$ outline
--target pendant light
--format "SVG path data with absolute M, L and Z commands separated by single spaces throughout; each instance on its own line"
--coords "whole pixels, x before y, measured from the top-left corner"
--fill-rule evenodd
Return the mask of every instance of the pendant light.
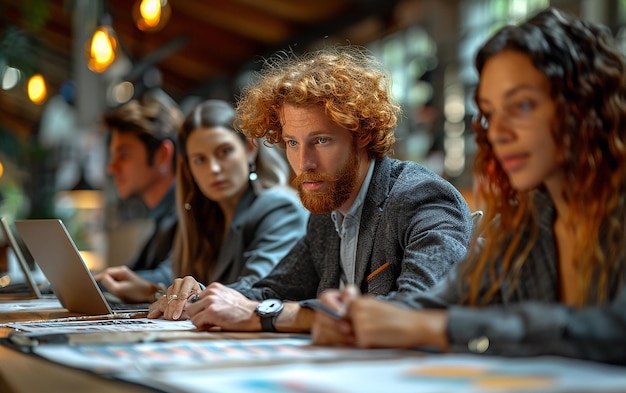
M 30 77 L 27 83 L 27 93 L 28 97 L 33 103 L 37 104 L 41 104 L 46 100 L 47 96 L 47 89 L 45 80 L 42 74 L 35 74 Z
M 143 31 L 157 31 L 163 28 L 168 21 L 171 13 L 171 8 L 167 0 L 137 0 L 133 7 L 133 17 L 137 28 Z
M 101 19 L 100 24 L 94 33 L 91 39 L 86 46 L 86 55 L 88 68 L 93 71 L 99 73 L 103 73 L 109 68 L 119 55 L 119 46 L 117 36 L 112 27 L 111 18 L 109 14 L 104 14 Z

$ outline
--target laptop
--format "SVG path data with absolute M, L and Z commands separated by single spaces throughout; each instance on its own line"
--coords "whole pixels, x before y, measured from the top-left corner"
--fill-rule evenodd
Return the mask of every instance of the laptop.
M 0 217 L 0 237 L 7 244 L 16 260 L 18 266 L 13 266 L 9 262 L 7 268 L 11 282 L 5 287 L 0 289 L 0 299 L 4 300 L 11 299 L 22 299 L 43 298 L 43 297 L 31 266 L 23 252 L 22 247 L 15 236 L 13 231 L 8 221 L 5 217 Z M 16 267 L 20 270 L 12 271 Z M 37 266 L 33 263 L 37 271 Z
M 58 298 L 62 306 L 71 312 L 98 315 L 125 313 L 147 312 L 150 303 L 132 304 L 109 302 L 93 277 L 65 226 L 60 219 L 33 219 L 31 220 L 16 220 L 15 225 L 28 249 L 48 280 L 53 291 Z

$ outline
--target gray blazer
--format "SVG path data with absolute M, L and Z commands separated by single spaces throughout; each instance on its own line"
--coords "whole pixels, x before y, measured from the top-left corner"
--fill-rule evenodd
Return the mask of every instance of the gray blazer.
M 480 308 L 464 306 L 464 288 L 459 284 L 458 271 L 463 263 L 456 266 L 447 277 L 429 292 L 398 297 L 396 301 L 413 308 L 448 308 L 448 336 L 451 350 L 457 352 L 470 352 L 509 356 L 559 355 L 613 363 L 626 364 L 626 277 L 614 277 L 610 285 L 610 299 L 606 304 L 598 305 L 591 299 L 588 306 L 577 309 L 560 304 L 559 286 L 558 259 L 552 226 L 555 218 L 555 209 L 546 193 L 535 192 L 535 202 L 538 213 L 538 239 L 521 269 L 517 286 L 511 286 L 512 280 L 507 280 L 489 305 Z M 487 287 L 489 282 L 486 278 L 483 287 Z
M 419 164 L 385 157 L 376 162 L 372 179 L 363 205 L 357 248 L 355 281 L 362 292 L 391 298 L 398 292 L 424 291 L 441 279 L 451 266 L 463 258 L 466 253 L 472 230 L 472 221 L 469 209 L 463 197 L 451 184 Z M 278 298 L 285 300 L 302 300 L 314 298 L 325 289 L 338 288 L 340 283 L 340 240 L 329 213 L 310 216 L 306 234 L 268 276 L 250 288 L 234 283 L 233 287 L 252 299 Z M 367 277 L 388 262 L 388 266 L 369 279 Z
M 295 192 L 291 190 L 278 187 L 274 187 L 256 196 L 250 187 L 238 204 L 229 232 L 225 236 L 212 276 L 203 279 L 220 282 L 226 284 L 238 281 L 247 287 L 267 275 L 272 269 L 289 251 L 293 246 L 304 234 L 309 213 L 302 205 Z

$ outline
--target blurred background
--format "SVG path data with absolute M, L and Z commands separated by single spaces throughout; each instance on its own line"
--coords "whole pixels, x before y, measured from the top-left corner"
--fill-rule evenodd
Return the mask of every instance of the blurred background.
M 152 89 L 161 89 L 175 99 L 186 113 L 197 101 L 217 97 L 232 102 L 264 58 L 280 50 L 304 51 L 338 43 L 366 46 L 388 66 L 394 81 L 393 94 L 403 107 L 404 115 L 397 129 L 396 157 L 420 162 L 443 176 L 461 190 L 473 208 L 472 185 L 473 134 L 468 125 L 474 111 L 471 100 L 477 77 L 471 64 L 477 47 L 497 28 L 551 5 L 570 13 L 608 25 L 622 42 L 626 20 L 626 0 L 197 0 L 0 0 L 0 215 L 11 221 L 20 218 L 63 218 L 80 249 L 92 255 L 91 268 L 124 263 L 135 251 L 136 239 L 149 232 L 146 207 L 138 200 L 118 201 L 106 173 L 107 147 L 100 119 L 102 113 Z

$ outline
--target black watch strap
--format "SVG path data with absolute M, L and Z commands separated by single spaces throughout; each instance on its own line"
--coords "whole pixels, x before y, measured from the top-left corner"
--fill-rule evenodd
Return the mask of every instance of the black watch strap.
M 260 316 L 260 320 L 262 329 L 262 331 L 267 332 L 276 332 L 275 326 L 274 325 L 274 321 L 276 317 L 277 316 Z

